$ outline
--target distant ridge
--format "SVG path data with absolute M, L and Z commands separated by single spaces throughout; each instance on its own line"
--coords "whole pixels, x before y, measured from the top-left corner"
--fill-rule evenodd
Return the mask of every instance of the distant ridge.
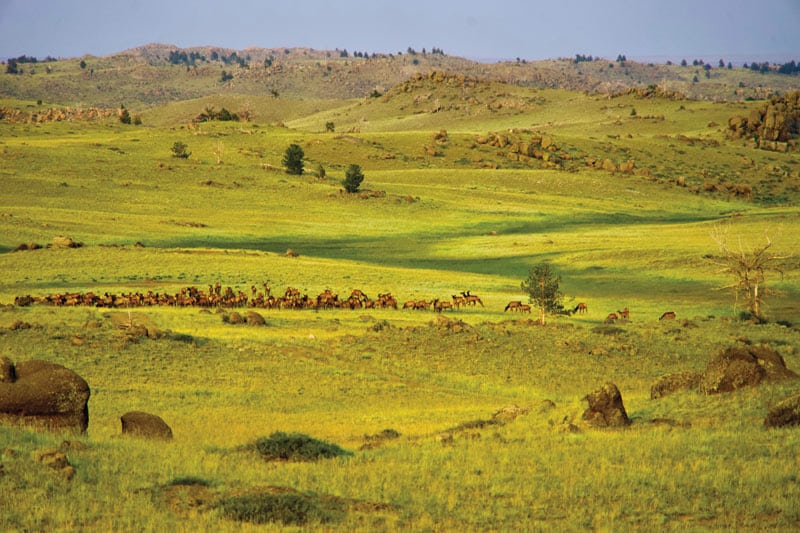
M 149 43 L 106 56 L 84 56 L 85 70 L 78 68 L 76 58 L 49 62 L 47 67 L 22 67 L 30 76 L 0 73 L 0 95 L 70 104 L 117 106 L 121 102 L 140 107 L 219 94 L 259 95 L 270 94 L 294 98 L 335 99 L 360 98 L 383 93 L 417 75 L 436 71 L 540 89 L 551 88 L 605 95 L 623 94 L 631 90 L 648 89 L 647 94 L 679 94 L 691 99 L 718 101 L 761 99 L 800 88 L 800 75 L 777 74 L 774 69 L 760 72 L 728 64 L 722 57 L 708 63 L 687 57 L 687 65 L 632 61 L 621 56 L 614 59 L 577 55 L 573 58 L 530 61 L 519 59 L 489 63 L 446 54 L 439 50 L 381 54 L 352 50 L 317 50 L 310 48 L 271 48 L 249 47 L 242 50 L 216 46 L 179 47 L 169 43 Z

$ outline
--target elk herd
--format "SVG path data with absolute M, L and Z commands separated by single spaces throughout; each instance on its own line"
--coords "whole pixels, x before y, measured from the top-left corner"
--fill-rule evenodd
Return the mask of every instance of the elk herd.
M 194 286 L 184 287 L 177 293 L 132 292 L 118 294 L 86 292 L 56 293 L 43 297 L 17 296 L 14 301 L 15 306 L 28 306 L 34 304 L 43 304 L 55 306 L 87 306 L 103 308 L 125 308 L 159 306 L 215 308 L 246 308 L 310 310 L 350 309 L 377 309 L 432 310 L 439 313 L 468 308 L 485 307 L 481 298 L 467 290 L 448 299 L 408 300 L 400 306 L 396 298 L 390 293 L 380 293 L 373 299 L 359 289 L 353 289 L 347 298 L 341 297 L 329 288 L 314 297 L 310 296 L 293 287 L 287 287 L 282 294 L 273 295 L 270 285 L 265 282 L 262 287 L 251 286 L 249 295 L 243 291 L 216 283 L 203 290 Z M 531 313 L 532 306 L 519 300 L 512 300 L 505 307 L 503 312 Z M 630 320 L 630 310 L 626 306 L 623 310 L 610 313 L 605 320 L 606 324 Z M 565 311 L 567 315 L 588 313 L 588 304 L 581 302 L 572 309 Z M 658 320 L 671 320 L 676 318 L 675 311 L 666 311 Z

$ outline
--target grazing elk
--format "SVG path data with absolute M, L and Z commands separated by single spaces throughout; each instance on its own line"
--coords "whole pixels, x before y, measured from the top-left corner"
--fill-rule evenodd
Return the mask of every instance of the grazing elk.
M 519 311 L 522 306 L 523 305 L 521 301 L 510 301 L 506 306 L 504 310 L 504 312 L 511 311 Z
M 452 301 L 453 306 L 456 308 L 460 308 L 461 306 L 465 306 L 467 303 L 466 298 L 463 296 L 451 295 Z
M 462 291 L 461 294 L 466 299 L 466 304 L 474 306 L 478 303 L 483 307 L 485 307 L 481 299 L 476 295 L 471 295 L 469 290 L 467 291 Z
M 434 313 L 435 312 L 441 313 L 444 310 L 448 309 L 453 310 L 453 303 L 446 301 L 441 301 L 436 299 L 432 301 Z
M 587 304 L 582 302 L 577 304 L 577 306 L 573 309 L 572 313 L 585 314 L 588 310 Z
M 664 313 L 663 313 L 659 319 L 660 320 L 672 320 L 676 319 L 676 313 L 673 311 L 668 311 Z

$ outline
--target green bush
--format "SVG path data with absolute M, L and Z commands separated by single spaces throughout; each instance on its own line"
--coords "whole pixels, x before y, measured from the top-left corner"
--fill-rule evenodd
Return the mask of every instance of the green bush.
M 313 461 L 323 458 L 330 458 L 345 455 L 352 455 L 352 453 L 345 450 L 336 445 L 315 439 L 305 434 L 276 432 L 267 437 L 259 438 L 255 444 L 256 451 L 268 460 Z
M 171 479 L 167 484 L 169 486 L 186 486 L 195 485 L 209 487 L 211 486 L 211 482 L 199 477 L 193 476 L 182 476 Z
M 173 157 L 187 159 L 191 154 L 191 152 L 188 152 L 188 147 L 184 142 L 176 141 L 173 145 L 171 149 L 172 151 Z
M 217 506 L 225 517 L 234 520 L 259 524 L 278 522 L 288 525 L 303 525 L 309 522 L 330 522 L 336 518 L 336 513 L 343 510 L 330 504 L 322 505 L 320 501 L 309 496 L 293 493 L 263 493 L 238 496 L 223 499 L 218 502 Z

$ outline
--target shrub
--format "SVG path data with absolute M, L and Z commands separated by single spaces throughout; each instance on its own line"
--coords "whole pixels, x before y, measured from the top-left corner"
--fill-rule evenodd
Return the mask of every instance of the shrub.
M 261 437 L 255 442 L 255 447 L 259 454 L 267 460 L 312 461 L 322 458 L 330 458 L 345 455 L 351 455 L 351 452 L 344 450 L 337 445 L 318 440 L 304 434 L 294 433 L 275 432 L 267 438 Z
M 184 142 L 176 141 L 173 145 L 171 149 L 172 151 L 173 157 L 180 158 L 188 159 L 191 154 L 192 153 L 187 151 L 188 147 Z
M 225 517 L 234 520 L 259 524 L 278 522 L 287 525 L 303 525 L 311 521 L 330 522 L 336 518 L 337 512 L 342 513 L 342 509 L 331 502 L 324 504 L 317 498 L 297 493 L 262 493 L 237 496 L 226 498 L 219 501 L 217 506 Z
M 174 478 L 167 483 L 168 486 L 188 486 L 195 485 L 209 487 L 211 486 L 211 482 L 199 477 L 193 476 L 183 476 Z

